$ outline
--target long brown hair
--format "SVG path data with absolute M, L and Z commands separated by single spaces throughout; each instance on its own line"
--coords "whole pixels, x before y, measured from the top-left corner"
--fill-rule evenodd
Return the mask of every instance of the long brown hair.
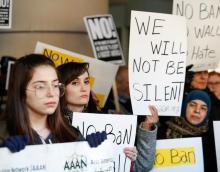
M 26 98 L 26 89 L 29 82 L 33 76 L 34 69 L 40 66 L 51 66 L 57 72 L 53 61 L 43 55 L 37 54 L 31 54 L 25 56 L 18 59 L 13 67 L 12 74 L 10 78 L 6 108 L 7 124 L 8 130 L 10 135 L 22 135 L 27 134 L 30 138 L 30 143 L 34 145 L 34 131 L 31 127 L 30 121 L 27 109 Z M 55 112 L 47 117 L 47 122 L 48 126 L 52 133 L 56 138 L 60 142 L 67 142 L 76 140 L 80 134 L 77 130 L 72 127 L 64 120 L 60 110 L 60 106 L 59 104 Z
M 78 78 L 81 75 L 86 72 L 87 72 L 89 76 L 89 63 L 85 62 L 81 63 L 77 62 L 70 62 L 63 64 L 57 67 L 60 77 L 62 83 L 66 86 L 74 80 Z M 86 112 L 93 113 L 98 113 L 99 111 L 97 105 L 94 100 L 90 91 L 90 97 L 86 110 Z M 62 112 L 64 113 L 67 107 L 67 103 L 65 97 L 66 96 L 62 96 L 60 101 L 61 107 Z

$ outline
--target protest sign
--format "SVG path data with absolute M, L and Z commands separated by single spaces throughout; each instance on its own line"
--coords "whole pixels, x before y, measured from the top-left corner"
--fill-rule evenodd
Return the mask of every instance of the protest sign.
M 38 42 L 35 49 L 35 53 L 38 53 L 43 54 L 53 60 L 54 62 L 57 66 L 61 64 L 73 61 L 76 62 L 88 62 L 89 64 L 90 81 L 91 89 L 96 93 L 97 99 L 98 97 L 100 107 L 103 107 L 105 103 L 109 93 L 116 74 L 118 69 L 118 66 L 113 64 L 104 62 L 100 60 L 96 59 L 80 54 L 66 50 L 47 44 L 39 42 Z
M 188 46 L 188 50 L 187 65 L 192 64 L 194 65 L 193 68 L 194 71 L 201 71 L 209 69 L 214 69 L 218 67 L 220 56 L 219 41 L 220 43 L 220 1 L 218 0 L 206 1 L 208 0 L 201 0 L 197 1 L 193 0 L 173 0 L 173 14 L 183 16 L 187 19 L 187 24 Z
M 133 113 L 139 115 L 144 115 L 149 114 L 148 105 L 156 105 L 160 116 L 179 116 L 180 114 L 184 88 L 185 74 L 186 52 L 187 45 L 186 28 L 186 21 L 184 17 L 165 14 L 154 13 L 135 11 L 131 11 L 131 18 L 129 52 L 129 84 Z
M 80 171 L 87 172 L 95 172 L 99 171 L 108 172 L 113 172 L 113 151 L 111 143 L 108 141 L 106 141 L 96 148 L 90 148 L 87 142 L 78 142 L 57 144 L 37 145 L 30 146 L 26 146 L 24 150 L 16 153 L 12 153 L 6 148 L 0 148 L 0 172 L 31 172 L 35 171 L 46 172 L 53 172 L 57 171 L 62 172 L 76 172 Z
M 0 29 L 9 29 L 11 28 L 12 16 L 12 0 L 0 0 Z
M 89 35 L 90 41 L 92 45 L 93 50 L 95 57 L 101 60 L 108 62 L 110 62 L 123 65 L 124 63 L 124 58 L 119 39 L 112 15 L 98 15 L 96 16 L 88 16 L 84 17 L 84 22 L 86 26 L 87 31 Z
M 124 147 L 129 147 L 134 146 L 135 136 L 136 134 L 137 116 L 131 115 L 115 115 L 84 113 L 75 113 L 74 111 L 73 116 L 73 121 L 72 125 L 78 128 L 84 136 L 85 137 L 89 134 L 93 132 L 100 131 L 106 131 L 108 140 L 110 140 L 112 143 L 114 151 L 114 159 L 115 171 L 120 172 L 129 172 L 131 163 L 129 159 L 127 158 L 123 152 Z
M 219 135 L 220 131 L 220 121 L 214 121 L 213 124 L 214 129 L 215 143 L 216 151 L 217 165 L 218 171 L 220 171 L 220 139 Z
M 154 168 L 149 172 L 168 172 L 173 171 L 184 172 L 188 171 L 199 172 L 204 172 L 203 159 L 202 143 L 201 138 L 197 137 L 198 138 L 189 138 L 173 139 L 157 140 L 156 153 Z

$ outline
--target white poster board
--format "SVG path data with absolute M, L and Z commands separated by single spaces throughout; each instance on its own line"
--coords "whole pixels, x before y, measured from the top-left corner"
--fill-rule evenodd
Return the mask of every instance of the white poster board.
M 189 138 L 173 139 L 157 140 L 156 152 L 156 156 L 155 160 L 154 167 L 150 172 L 172 172 L 170 171 L 177 172 L 204 172 L 202 144 L 202 141 L 200 137 L 196 138 Z
M 100 107 L 103 107 L 105 103 L 112 86 L 114 79 L 118 69 L 118 66 L 110 63 L 104 62 L 100 60 L 93 58 L 80 54 L 63 49 L 47 44 L 39 42 L 38 41 L 35 49 L 35 53 L 38 53 L 43 54 L 53 60 L 56 65 L 58 66 L 58 65 L 72 61 L 79 62 L 88 62 L 89 64 L 90 81 L 91 89 L 96 93 L 97 99 L 98 97 Z
M 180 114 L 184 87 L 185 75 L 186 51 L 187 46 L 186 27 L 186 21 L 184 17 L 165 14 L 153 13 L 136 11 L 132 11 L 131 14 L 130 39 L 129 50 L 129 84 L 133 113 L 139 115 L 144 115 L 149 114 L 148 105 L 155 105 L 159 111 L 159 115 L 164 116 L 179 116 Z
M 219 26 L 220 20 L 220 0 L 213 0 L 209 1 L 205 0 L 173 0 L 173 14 L 183 16 L 185 16 L 187 20 L 187 24 L 188 46 L 188 50 L 187 65 L 194 64 L 194 66 L 192 70 L 196 71 L 200 71 L 217 68 L 220 58 L 220 50 L 219 46 L 220 40 L 220 24 Z
M 9 29 L 11 28 L 12 18 L 12 0 L 0 0 L 0 29 Z
M 87 31 L 89 35 L 90 41 L 92 45 L 94 55 L 97 58 L 104 61 L 122 65 L 125 63 L 123 54 L 118 35 L 117 31 L 112 15 L 108 14 L 109 15 L 104 15 L 88 16 L 84 17 L 84 22 L 86 26 Z
M 216 152 L 217 164 L 218 171 L 220 171 L 220 139 L 219 135 L 220 131 L 220 121 L 214 121 L 213 124 L 214 129 L 215 143 Z
M 124 147 L 130 147 L 134 146 L 134 143 L 136 134 L 137 116 L 131 115 L 115 115 L 84 113 L 75 113 L 74 111 L 73 116 L 73 121 L 72 125 L 78 128 L 84 136 L 85 138 L 87 134 L 98 131 L 106 131 L 108 140 L 110 140 L 111 141 L 113 146 L 114 152 L 115 171 L 120 172 L 129 172 L 131 163 L 129 159 L 127 158 L 123 152 Z
M 36 145 L 30 146 L 26 146 L 25 149 L 17 153 L 12 153 L 6 148 L 0 148 L 0 172 L 31 172 L 35 171 L 46 172 L 77 172 L 81 171 L 85 172 L 89 172 L 106 171 L 113 172 L 113 153 L 112 144 L 108 141 L 106 141 L 96 148 L 90 148 L 87 142 L 79 142 L 56 144 Z

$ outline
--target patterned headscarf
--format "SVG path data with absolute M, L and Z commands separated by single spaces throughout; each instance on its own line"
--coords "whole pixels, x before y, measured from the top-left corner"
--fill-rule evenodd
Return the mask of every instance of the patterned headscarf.
M 200 100 L 206 103 L 208 110 L 206 117 L 199 125 L 204 124 L 202 123 L 207 123 L 209 119 L 211 107 L 211 100 L 209 96 L 205 91 L 199 90 L 194 90 L 190 92 L 186 97 L 183 102 L 181 116 L 185 118 L 186 121 L 186 112 L 187 104 L 193 100 Z
M 168 129 L 167 127 L 166 134 L 166 138 L 181 138 L 185 136 L 199 136 L 204 133 L 207 132 L 208 128 L 208 122 L 210 113 L 211 105 L 211 101 L 209 96 L 206 92 L 199 90 L 193 90 L 187 95 L 183 102 L 182 108 L 182 112 L 181 117 L 176 117 L 166 122 Z M 193 125 L 187 121 L 186 116 L 186 112 L 187 104 L 193 100 L 201 100 L 205 102 L 208 108 L 208 110 L 207 114 L 205 118 L 201 123 L 197 125 Z

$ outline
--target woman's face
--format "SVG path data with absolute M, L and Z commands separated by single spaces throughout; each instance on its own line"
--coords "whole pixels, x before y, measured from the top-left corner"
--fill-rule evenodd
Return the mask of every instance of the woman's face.
M 213 92 L 216 97 L 220 97 L 220 76 L 216 74 L 215 75 L 211 75 L 208 80 L 208 87 L 211 92 Z
M 208 109 L 207 104 L 201 100 L 194 100 L 190 101 L 187 105 L 186 112 L 186 118 L 188 122 L 194 125 L 197 125 L 202 123 L 207 115 Z
M 59 83 L 58 79 L 57 74 L 54 68 L 50 66 L 43 65 L 35 68 L 33 72 L 33 76 L 31 80 L 29 82 L 26 89 L 26 102 L 29 115 L 49 115 L 54 113 L 58 105 L 59 99 L 60 90 L 59 89 Z
M 89 76 L 87 72 L 84 72 L 83 74 L 79 76 L 75 79 L 70 82 L 70 83 L 66 85 L 65 92 L 65 97 L 67 102 L 67 106 L 70 110 L 75 111 L 77 111 L 73 109 L 80 107 L 83 108 L 89 102 L 90 92 L 90 80 Z
M 207 87 L 208 77 L 208 72 L 206 71 L 202 71 L 200 72 L 196 72 L 193 77 L 191 84 L 192 88 L 197 89 L 205 89 Z

